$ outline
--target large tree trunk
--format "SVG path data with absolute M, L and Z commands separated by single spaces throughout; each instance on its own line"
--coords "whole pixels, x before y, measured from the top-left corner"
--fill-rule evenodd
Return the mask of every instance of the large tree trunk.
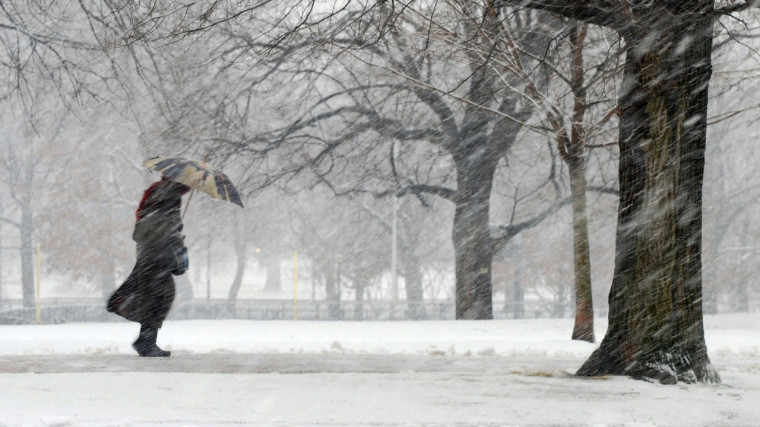
M 710 365 L 704 338 L 702 307 L 701 231 L 702 227 L 702 191 L 706 137 L 707 90 L 711 72 L 712 26 L 712 1 L 700 0 L 670 6 L 670 10 L 649 9 L 647 22 L 638 23 L 623 34 L 628 48 L 620 106 L 621 110 L 619 183 L 620 189 L 616 250 L 615 272 L 609 298 L 609 327 L 603 342 L 580 369 L 577 375 L 627 374 L 637 378 L 650 378 L 664 383 L 687 382 L 717 382 L 720 378 Z
M 490 194 L 497 161 L 490 161 L 487 157 L 471 152 L 469 156 L 463 158 L 458 166 L 456 206 L 453 224 L 452 237 L 455 254 L 456 300 L 456 319 L 493 319 L 491 269 L 493 246 L 489 226 Z
M 594 330 L 594 319 L 590 265 L 590 252 L 588 236 L 588 225 L 586 195 L 586 165 L 583 153 L 577 153 L 570 163 L 570 176 L 573 224 L 574 269 L 575 277 L 575 321 L 572 336 L 573 340 L 595 341 Z

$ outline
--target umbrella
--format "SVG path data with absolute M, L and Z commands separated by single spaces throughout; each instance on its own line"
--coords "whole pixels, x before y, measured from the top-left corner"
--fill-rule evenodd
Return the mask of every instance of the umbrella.
M 197 189 L 215 198 L 231 202 L 243 207 L 240 197 L 235 187 L 224 173 L 204 161 L 175 157 L 154 157 L 147 160 L 142 164 L 148 169 L 159 172 L 171 180 L 190 186 L 193 190 Z

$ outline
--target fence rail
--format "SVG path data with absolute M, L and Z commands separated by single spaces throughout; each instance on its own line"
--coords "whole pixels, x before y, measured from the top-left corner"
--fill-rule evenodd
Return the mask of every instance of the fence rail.
M 394 302 L 385 300 L 360 302 L 352 301 L 331 302 L 327 301 L 299 301 L 296 307 L 291 300 L 239 300 L 231 304 L 224 300 L 213 300 L 197 299 L 186 301 L 175 301 L 168 319 L 175 320 L 201 319 L 298 320 L 318 321 L 323 320 L 377 321 L 382 320 L 454 320 L 455 308 L 453 301 L 443 300 L 426 301 L 419 304 L 410 304 L 405 301 Z M 42 299 L 41 310 L 41 323 L 90 322 L 122 321 L 121 318 L 105 311 L 105 303 L 98 299 Z M 527 301 L 521 304 L 508 301 L 494 301 L 493 315 L 495 319 L 536 318 L 570 318 L 573 314 L 573 307 L 568 303 L 561 304 L 541 301 Z M 29 324 L 35 322 L 35 308 L 21 308 L 21 301 L 0 301 L 0 324 Z M 754 300 L 749 303 L 749 311 L 760 311 L 760 301 Z M 606 307 L 595 311 L 596 317 L 607 317 Z
M 175 301 L 168 318 L 173 320 L 202 319 L 299 320 L 349 320 L 353 321 L 402 320 L 454 320 L 455 308 L 453 301 L 443 300 L 427 301 L 417 304 L 400 301 L 396 302 L 379 300 L 361 302 L 351 301 L 299 301 L 297 305 L 288 300 L 239 300 L 231 304 L 224 300 L 213 300 L 198 299 L 187 301 Z M 119 317 L 105 311 L 104 302 L 98 299 L 72 299 L 59 298 L 41 300 L 41 323 L 54 323 L 98 321 L 119 321 Z M 533 302 L 518 304 L 501 301 L 494 301 L 494 315 L 495 319 L 568 317 L 573 314 L 569 304 L 562 305 Z M 20 300 L 5 300 L 0 302 L 0 324 L 35 323 L 35 308 L 23 308 Z M 600 311 L 598 315 L 607 315 Z

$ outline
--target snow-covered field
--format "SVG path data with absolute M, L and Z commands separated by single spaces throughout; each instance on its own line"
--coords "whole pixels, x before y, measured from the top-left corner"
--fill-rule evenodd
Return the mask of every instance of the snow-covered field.
M 0 425 L 80 426 L 307 425 L 493 425 L 760 426 L 760 313 L 707 316 L 706 335 L 711 359 L 723 378 L 723 385 L 666 386 L 618 377 L 583 379 L 571 376 L 596 345 L 568 340 L 573 320 L 556 319 L 442 322 L 335 322 L 167 321 L 159 336 L 159 345 L 173 352 L 171 359 L 139 359 L 130 347 L 139 326 L 131 323 L 88 323 L 53 325 L 0 326 Z M 606 324 L 597 319 L 597 337 L 602 338 Z

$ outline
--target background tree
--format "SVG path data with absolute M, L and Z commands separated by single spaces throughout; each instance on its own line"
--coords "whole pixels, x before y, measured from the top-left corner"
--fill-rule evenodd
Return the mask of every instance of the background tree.
M 119 124 L 119 115 L 114 112 L 108 114 L 102 108 L 97 121 L 71 120 L 66 122 L 66 131 L 58 140 L 59 153 L 52 159 L 50 177 L 44 187 L 44 200 L 47 207 L 39 212 L 39 241 L 46 256 L 46 269 L 66 274 L 74 284 L 88 284 L 76 292 L 83 295 L 100 294 L 104 299 L 109 297 L 118 283 L 126 277 L 123 271 L 134 262 L 134 243 L 130 236 L 135 219 L 134 215 L 147 173 L 129 160 L 136 152 L 136 144 L 123 136 L 122 132 L 128 133 L 130 129 Z
M 547 116 L 556 137 L 559 152 L 569 171 L 571 196 L 572 200 L 574 271 L 575 281 L 574 291 L 575 297 L 575 321 L 571 339 L 594 342 L 594 312 L 592 292 L 591 267 L 586 193 L 587 185 L 587 141 L 593 137 L 593 127 L 601 126 L 612 117 L 615 111 L 614 104 L 610 104 L 608 100 L 597 101 L 596 105 L 607 105 L 608 112 L 592 127 L 584 124 L 585 116 L 591 109 L 586 95 L 591 87 L 588 82 L 599 79 L 584 63 L 584 49 L 589 26 L 576 21 L 569 24 L 568 37 L 570 52 L 570 65 L 569 84 L 572 95 L 570 124 L 566 126 L 564 118 L 550 112 Z M 603 57 L 602 64 L 597 64 L 596 70 L 603 70 L 603 64 L 609 60 Z
M 753 129 L 758 105 L 752 94 L 757 90 L 758 82 L 756 78 L 758 55 L 751 45 L 744 43 L 757 28 L 756 15 L 748 15 L 740 21 L 726 19 L 721 22 L 721 31 L 716 31 L 716 46 L 713 58 L 714 73 L 711 82 L 711 103 L 707 141 L 716 141 L 707 146 L 705 179 L 704 282 L 704 309 L 706 314 L 749 309 L 754 294 L 752 272 L 758 265 L 754 262 L 757 249 L 753 242 L 757 236 L 751 225 L 757 215 L 758 183 L 756 165 L 759 153 L 754 149 L 757 136 Z
M 548 97 L 528 81 L 528 95 L 541 113 L 542 121 L 546 123 L 547 131 L 556 142 L 558 153 L 568 169 L 572 213 L 573 235 L 575 318 L 572 339 L 594 342 L 594 311 L 592 294 L 591 265 L 587 209 L 587 150 L 594 146 L 592 141 L 605 133 L 605 124 L 616 116 L 616 103 L 606 94 L 611 92 L 610 83 L 615 81 L 609 78 L 618 71 L 616 49 L 609 50 L 603 47 L 616 45 L 615 38 L 602 31 L 592 31 L 589 38 L 589 26 L 573 20 L 564 23 L 567 41 L 556 43 L 555 49 L 568 49 L 567 54 L 559 53 L 551 56 L 559 61 L 550 61 L 548 54 L 543 60 L 544 66 L 551 70 L 548 78 L 552 80 L 551 92 L 560 91 L 563 86 L 568 93 Z M 615 189 L 607 187 L 596 187 L 596 191 L 617 194 Z M 590 52 L 596 52 L 590 64 L 586 62 Z M 589 94 L 595 100 L 589 103 Z M 524 75 L 526 70 L 518 68 Z M 519 68 L 522 62 L 516 61 Z
M 41 149 L 40 137 L 33 130 L 21 124 L 20 128 L 5 130 L 6 140 L 4 144 L 1 160 L 3 165 L 3 172 L 2 180 L 13 204 L 13 211 L 5 210 L 2 221 L 16 229 L 20 237 L 19 252 L 23 307 L 35 307 L 34 266 L 35 210 L 37 206 L 35 193 L 41 191 L 47 175 L 43 168 L 37 160 Z M 52 135 L 46 135 L 41 138 L 55 138 L 60 128 L 60 123 L 58 129 L 54 129 Z
M 306 40 L 301 46 L 339 46 L 351 53 L 331 60 L 341 73 L 332 73 L 319 65 L 328 59 L 332 48 L 317 50 L 327 57 L 309 63 L 300 73 L 321 76 L 320 91 L 329 90 L 296 121 L 265 142 L 262 147 L 312 146 L 313 150 L 304 156 L 309 163 L 294 166 L 288 171 L 315 170 L 322 176 L 333 168 L 341 150 L 369 151 L 371 146 L 350 145 L 356 140 L 377 137 L 399 141 L 401 145 L 396 173 L 402 178 L 387 177 L 362 191 L 387 192 L 388 181 L 396 184 L 395 194 L 429 193 L 451 200 L 456 207 L 452 237 L 456 253 L 457 318 L 492 318 L 490 267 L 493 251 L 512 235 L 503 231 L 492 239 L 489 213 L 492 182 L 499 162 L 513 144 L 533 110 L 525 107 L 525 95 L 509 88 L 519 87 L 522 76 L 499 71 L 510 63 L 488 62 L 499 50 L 498 26 L 491 21 L 485 29 L 480 21 L 484 9 L 462 3 L 434 12 L 423 8 L 414 13 L 433 14 L 427 20 L 436 24 L 430 27 L 425 18 L 419 21 L 415 14 L 399 15 L 387 12 L 371 15 L 334 35 Z M 418 167 L 402 158 L 409 151 L 418 153 L 426 150 L 436 163 L 426 169 L 440 171 L 438 181 L 418 181 L 413 178 Z M 514 30 L 520 35 L 510 41 L 540 52 L 549 36 L 544 27 L 526 25 Z M 460 49 L 463 63 L 457 63 L 435 51 L 444 47 Z M 386 28 L 372 23 L 393 18 L 396 27 L 383 34 Z M 508 60 L 533 61 L 528 53 Z M 385 38 L 383 43 L 374 43 L 376 33 Z M 450 98 L 444 95 L 451 91 L 463 93 Z M 510 85 L 499 85 L 500 78 L 510 80 Z M 398 105 L 404 106 L 405 115 L 399 115 Z M 441 75 L 437 70 L 452 70 Z M 415 150 L 412 145 L 425 147 Z
M 13 172 L 5 178 L 6 188 L 18 207 L 16 214 L 6 210 L 6 219 L 20 229 L 23 306 L 32 306 L 34 295 L 32 259 L 34 240 L 42 246 L 49 268 L 78 277 L 99 277 L 103 293 L 113 286 L 114 261 L 119 259 L 115 242 L 105 240 L 112 234 L 99 224 L 95 226 L 102 240 L 101 253 L 93 249 L 94 238 L 83 227 L 74 226 L 85 218 L 109 218 L 114 202 L 103 193 L 113 194 L 115 189 L 97 181 L 86 196 L 72 183 L 88 180 L 98 173 L 98 164 L 106 171 L 110 167 L 101 161 L 89 162 L 98 155 L 107 157 L 109 149 L 92 153 L 82 150 L 93 142 L 74 124 L 93 112 L 84 105 L 88 103 L 100 113 L 101 123 L 91 122 L 87 124 L 89 135 L 105 136 L 117 129 L 102 130 L 109 127 L 114 105 L 104 100 L 124 88 L 113 77 L 118 68 L 103 52 L 103 46 L 91 26 L 81 27 L 87 20 L 80 8 L 57 2 L 37 2 L 32 4 L 9 3 L 0 8 L 0 104 L 3 108 L 2 127 L 10 139 L 3 144 L 3 160 Z M 73 184 L 66 191 L 61 190 L 64 182 Z M 86 273 L 81 269 L 86 266 L 93 267 Z M 80 250 L 78 259 L 70 254 Z M 73 220 L 72 224 L 64 224 L 64 219 Z M 92 167 L 88 172 L 82 163 Z

